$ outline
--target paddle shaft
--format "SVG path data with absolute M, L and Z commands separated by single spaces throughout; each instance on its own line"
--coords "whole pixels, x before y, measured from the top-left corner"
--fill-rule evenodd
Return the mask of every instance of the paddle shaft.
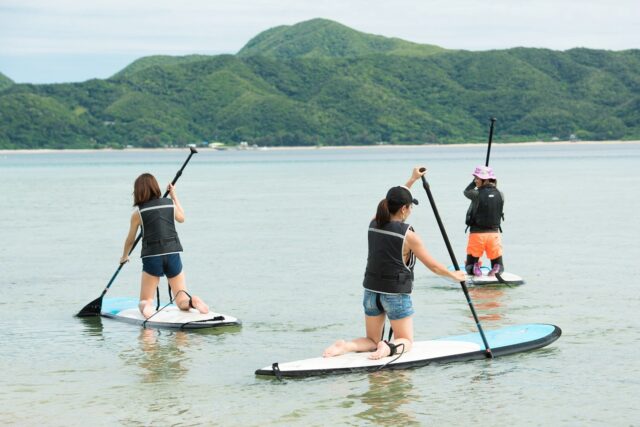
M 490 128 L 488 145 L 485 163 L 485 166 L 488 166 L 489 164 L 490 153 L 493 136 L 494 130 L 494 125 L 496 120 L 497 119 L 492 117 L 490 120 L 491 121 Z
M 179 169 L 171 183 L 171 185 L 175 185 L 175 184 L 182 174 L 183 171 L 193 155 L 198 152 L 194 147 L 190 147 L 190 153 L 180 169 Z M 104 297 L 104 296 L 112 284 L 122 268 L 125 263 L 121 263 L 115 272 L 100 296 L 100 298 Z M 132 255 L 131 254 L 141 239 L 142 237 L 142 233 L 143 232 L 139 233 L 130 250 L 128 255 Z M 166 190 L 162 198 L 166 198 L 170 191 Z
M 453 250 L 449 240 L 445 229 L 439 214 L 428 183 L 423 174 L 422 179 L 423 186 L 428 197 L 439 227 L 452 262 L 456 271 L 460 270 Z M 483 330 L 469 294 L 468 290 L 464 281 L 460 282 L 460 283 L 475 321 L 485 347 L 487 353 L 487 357 L 494 358 L 490 348 Z

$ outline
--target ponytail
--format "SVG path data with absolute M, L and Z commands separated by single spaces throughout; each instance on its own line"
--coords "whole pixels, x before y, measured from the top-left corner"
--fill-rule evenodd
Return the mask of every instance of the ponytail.
M 410 205 L 396 204 L 393 200 L 390 205 L 386 198 L 380 201 L 378 205 L 375 218 L 376 224 L 378 228 L 382 228 L 391 221 L 391 215 L 396 213 L 404 206 L 408 206 Z
M 375 219 L 378 228 L 380 228 L 390 222 L 390 214 L 386 197 L 380 201 L 377 208 Z

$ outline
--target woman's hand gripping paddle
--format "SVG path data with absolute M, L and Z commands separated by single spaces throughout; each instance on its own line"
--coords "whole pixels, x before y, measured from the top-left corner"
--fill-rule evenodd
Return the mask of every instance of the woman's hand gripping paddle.
M 79 317 L 100 316 L 101 312 L 102 302 L 105 295 L 119 273 L 125 263 L 121 263 L 98 298 L 86 305 L 77 315 Z M 175 176 L 171 184 L 175 185 L 192 156 L 198 151 L 194 148 L 190 146 L 190 153 L 180 169 Z M 130 255 L 142 237 L 142 233 L 140 233 L 134 242 L 129 254 Z M 167 197 L 169 192 L 168 190 L 164 193 L 163 197 Z
M 428 183 L 424 175 L 421 177 L 423 185 L 428 197 L 435 216 L 446 246 L 456 271 L 460 270 L 444 226 L 440 217 Z M 465 282 L 463 281 L 460 283 L 475 321 L 485 347 L 487 357 L 494 358 L 486 338 L 472 302 Z M 425 169 L 423 168 L 419 171 L 423 172 Z

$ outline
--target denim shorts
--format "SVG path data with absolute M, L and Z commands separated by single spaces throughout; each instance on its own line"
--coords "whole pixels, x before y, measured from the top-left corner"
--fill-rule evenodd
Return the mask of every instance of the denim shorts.
M 365 315 L 370 316 L 378 316 L 386 312 L 387 316 L 390 320 L 399 320 L 410 316 L 414 314 L 411 297 L 409 294 L 386 294 L 378 293 L 365 289 L 364 294 L 363 303 Z M 378 294 L 380 297 L 380 301 L 384 311 L 380 311 L 377 305 L 376 301 Z
M 158 277 L 166 275 L 167 278 L 172 278 L 178 275 L 182 272 L 182 265 L 180 255 L 179 253 L 174 253 L 172 254 L 153 256 L 142 258 L 143 271 L 151 275 Z

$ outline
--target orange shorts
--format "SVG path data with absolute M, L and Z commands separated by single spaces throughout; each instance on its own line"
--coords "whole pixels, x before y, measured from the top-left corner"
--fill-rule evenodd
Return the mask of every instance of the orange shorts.
M 502 246 L 500 233 L 496 232 L 492 233 L 471 233 L 469 236 L 467 248 L 467 254 L 479 258 L 482 256 L 485 251 L 489 259 L 494 259 L 502 256 Z

